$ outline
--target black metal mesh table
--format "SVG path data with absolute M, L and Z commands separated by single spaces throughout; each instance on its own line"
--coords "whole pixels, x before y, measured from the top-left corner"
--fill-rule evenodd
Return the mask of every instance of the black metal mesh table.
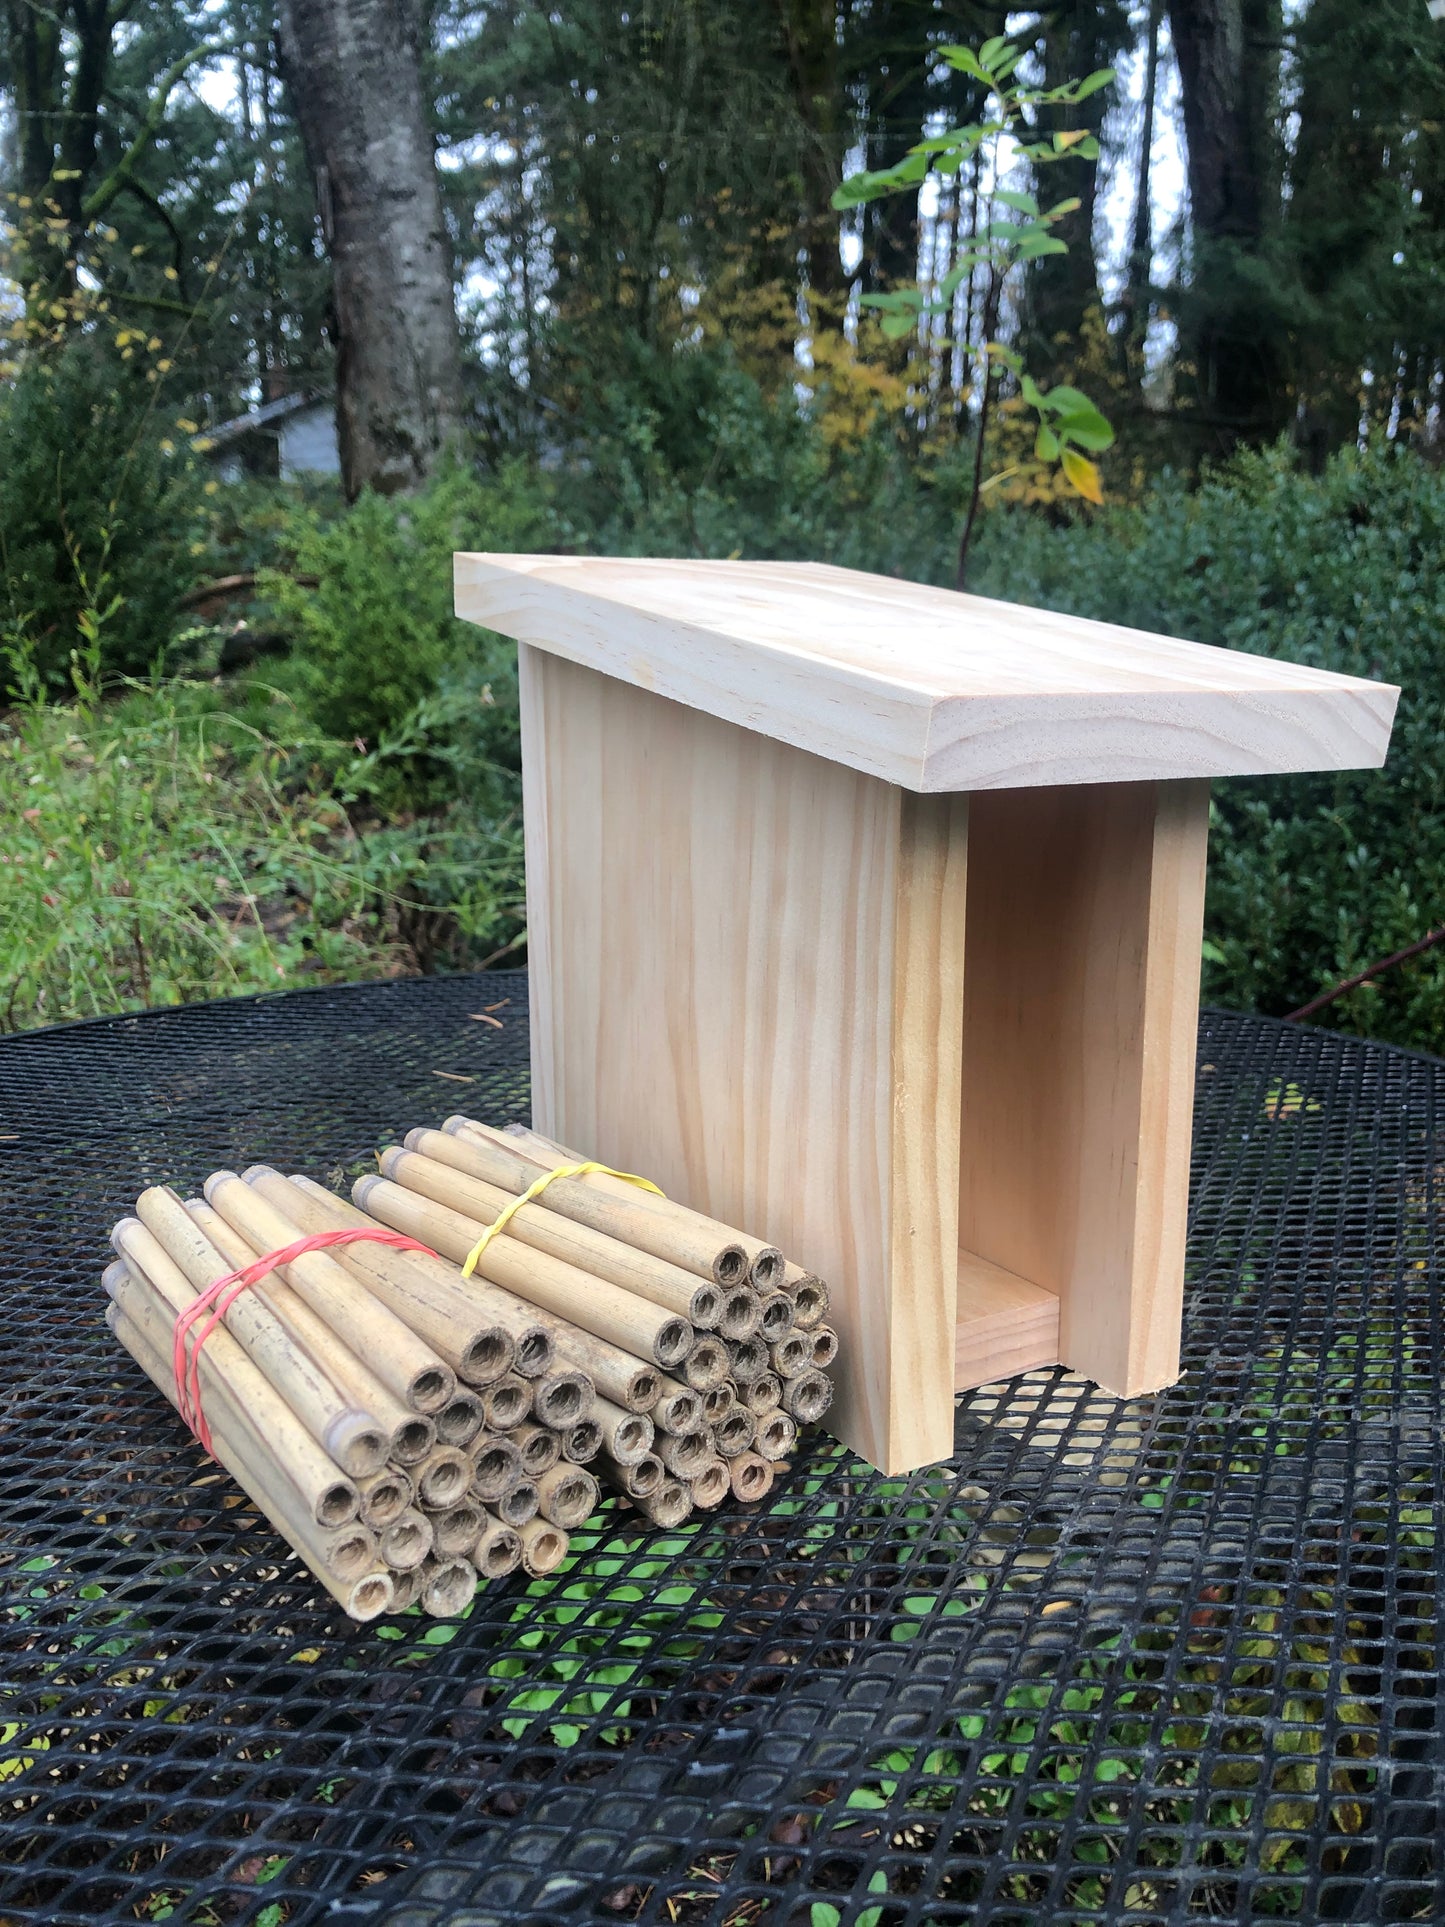
M 551 1580 L 494 1585 L 460 1624 L 410 1618 L 358 1628 L 339 1617 L 108 1338 L 97 1280 L 109 1225 L 142 1186 L 265 1158 L 339 1181 L 400 1127 L 462 1108 L 499 1120 L 526 1112 L 525 977 L 509 974 L 291 995 L 71 1027 L 0 1044 L 4 1222 L 0 1922 L 162 1921 L 476 1927 L 529 1921 L 915 1924 L 1438 1919 L 1444 1911 L 1445 1749 L 1440 1700 L 1441 1262 L 1445 1244 L 1445 1064 L 1311 1030 L 1212 1014 L 1203 1023 L 1185 1379 L 1162 1396 L 1122 1404 L 1058 1373 L 1038 1373 L 961 1401 L 954 1460 L 908 1479 L 882 1479 L 818 1435 L 767 1503 L 658 1534 L 609 1504 Z

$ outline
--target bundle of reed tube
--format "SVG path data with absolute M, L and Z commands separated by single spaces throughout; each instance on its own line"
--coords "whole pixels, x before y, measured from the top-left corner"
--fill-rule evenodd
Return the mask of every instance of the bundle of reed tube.
M 696 1509 L 764 1499 L 804 1425 L 827 1412 L 836 1344 L 824 1282 L 763 1241 L 715 1221 L 514 1124 L 502 1131 L 457 1115 L 379 1153 L 380 1172 L 356 1180 L 350 1203 L 308 1178 L 262 1166 L 211 1175 L 198 1199 L 153 1186 L 111 1233 L 116 1260 L 103 1275 L 110 1329 L 330 1594 L 359 1621 L 415 1605 L 439 1617 L 464 1611 L 480 1583 L 523 1569 L 535 1578 L 555 1569 L 607 1483 L 652 1524 L 676 1528 Z

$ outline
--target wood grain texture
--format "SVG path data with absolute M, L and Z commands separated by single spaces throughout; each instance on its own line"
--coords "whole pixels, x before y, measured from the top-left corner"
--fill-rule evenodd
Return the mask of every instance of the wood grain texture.
M 458 614 L 619 680 L 915 791 L 983 790 L 1377 766 L 1384 761 L 1398 691 L 1389 686 L 1222 649 L 822 565 L 461 554 L 455 559 Z
M 963 1068 L 960 1245 L 1059 1296 L 1061 1359 L 1119 1395 L 1156 1389 L 1177 1376 L 1208 801 L 1206 786 L 1150 784 L 992 795 L 973 799 Z
M 769 1239 L 829 1280 L 842 1344 L 830 1428 L 883 1469 L 904 1470 L 950 1453 L 964 920 L 962 801 L 919 797 L 538 650 L 521 650 L 535 1124 L 546 1134 L 653 1179 L 682 1200 Z
M 964 1249 L 958 1254 L 957 1315 L 955 1342 L 955 1389 L 962 1392 L 1019 1373 L 1060 1362 L 1060 1302 L 1055 1295 Z

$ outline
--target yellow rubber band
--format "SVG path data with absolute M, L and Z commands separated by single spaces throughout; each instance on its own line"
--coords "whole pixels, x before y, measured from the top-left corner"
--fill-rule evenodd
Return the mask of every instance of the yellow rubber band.
M 520 1195 L 511 1201 L 486 1230 L 469 1253 L 461 1268 L 464 1276 L 472 1276 L 481 1257 L 494 1237 L 503 1230 L 522 1206 L 537 1199 L 554 1180 L 566 1177 L 582 1177 L 594 1173 L 610 1176 L 649 1191 L 661 1197 L 666 1196 L 659 1187 L 644 1177 L 614 1169 L 599 1162 L 589 1161 L 562 1165 L 546 1172 Z

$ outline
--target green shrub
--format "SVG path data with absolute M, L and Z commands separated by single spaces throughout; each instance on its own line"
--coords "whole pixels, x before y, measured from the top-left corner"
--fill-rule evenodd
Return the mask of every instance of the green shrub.
M 809 410 L 800 410 L 792 391 L 770 397 L 724 345 L 655 353 L 632 343 L 627 363 L 585 396 L 558 496 L 568 546 L 595 553 L 821 561 L 921 580 L 949 581 L 969 472 L 966 448 L 922 460 L 880 407 L 870 432 L 840 432 L 824 391 Z
M 543 492 L 520 468 L 512 465 L 487 482 L 461 467 L 451 468 L 417 496 L 385 498 L 368 493 L 342 515 L 328 520 L 311 508 L 298 511 L 293 527 L 294 573 L 270 572 L 262 585 L 295 637 L 286 679 L 320 730 L 340 740 L 358 740 L 369 749 L 397 744 L 406 736 L 413 757 L 429 754 L 433 744 L 418 733 L 418 716 L 430 704 L 430 733 L 460 725 L 463 707 L 472 748 L 489 761 L 516 766 L 514 649 L 452 614 L 452 555 L 457 549 L 527 550 L 545 546 L 548 524 Z M 457 685 L 469 685 L 478 695 L 469 706 L 455 696 Z M 435 708 L 450 683 L 454 695 Z
M 1339 455 L 1318 479 L 1300 472 L 1283 449 L 1240 458 L 1193 490 L 1166 476 L 1139 508 L 1115 509 L 1060 530 L 1015 511 L 990 517 L 978 553 L 979 592 L 1397 683 L 1403 688 L 1392 749 L 1385 771 L 1227 781 L 1217 786 L 1207 915 L 1206 996 L 1228 1005 L 1283 1014 L 1445 921 L 1445 476 L 1405 450 L 1382 447 Z M 1445 953 L 1443 947 L 1338 1000 L 1319 1020 L 1437 1052 L 1445 1049 Z
M 292 703 L 253 691 L 246 715 L 230 700 L 236 691 L 175 682 L 134 688 L 116 700 L 23 708 L 0 726 L 0 1030 L 204 998 L 479 963 L 519 929 L 522 866 L 517 821 L 489 819 L 468 803 L 435 818 L 380 817 L 367 808 L 368 768 L 298 720 Z
M 87 659 L 106 673 L 141 674 L 165 659 L 174 641 L 179 597 L 196 581 L 206 533 L 202 479 L 187 436 L 158 404 L 156 390 L 97 344 L 79 339 L 62 351 L 28 358 L 14 378 L 0 384 L 0 622 L 11 666 L 0 665 L 0 693 L 14 694 L 20 682 L 32 681 L 53 693 L 71 692 L 73 660 Z

